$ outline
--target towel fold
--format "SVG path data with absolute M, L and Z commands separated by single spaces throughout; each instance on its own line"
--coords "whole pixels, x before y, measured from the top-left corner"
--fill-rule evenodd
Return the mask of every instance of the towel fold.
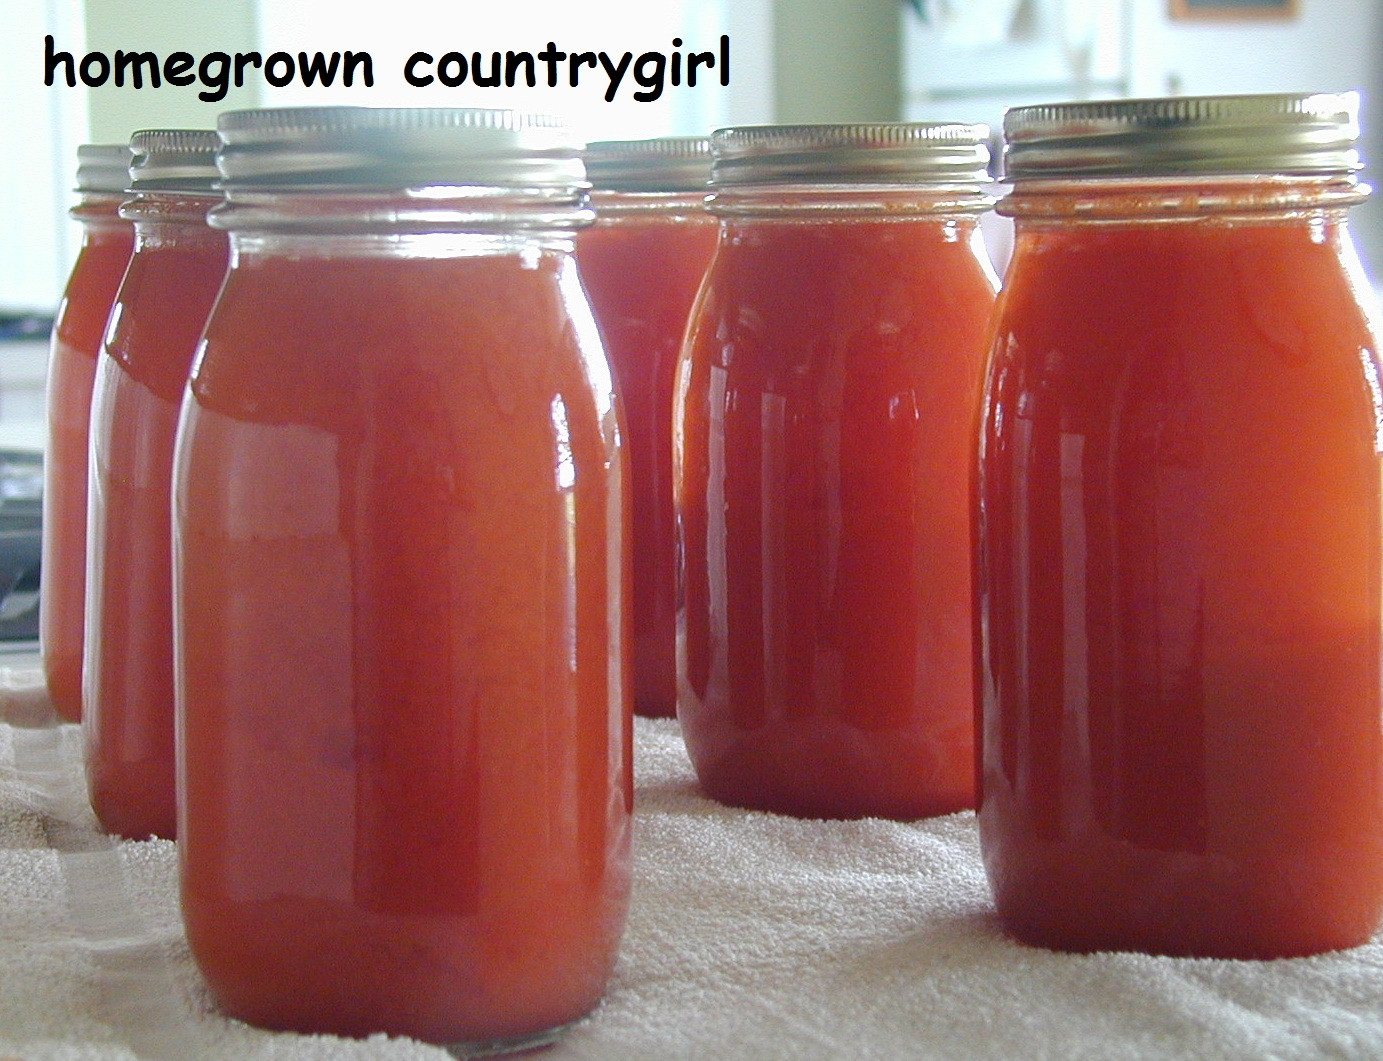
M 1021 946 L 1005 938 L 997 927 L 980 863 L 972 814 L 913 823 L 804 821 L 723 807 L 700 795 L 675 722 L 638 719 L 635 728 L 636 802 L 634 887 L 628 930 L 604 1005 L 542 1056 L 544 1061 L 697 1058 L 813 1059 L 826 1058 L 1383 1058 L 1383 946 L 1378 939 L 1349 952 L 1273 962 L 1172 959 L 1123 954 L 1072 956 Z M 0 1061 L 127 1061 L 132 1058 L 178 1061 L 445 1061 L 446 1051 L 406 1039 L 355 1040 L 265 1032 L 218 1015 L 186 949 L 177 909 L 176 848 L 170 841 L 115 841 L 100 834 L 84 795 L 79 727 L 56 722 L 46 704 L 37 672 L 0 668 Z

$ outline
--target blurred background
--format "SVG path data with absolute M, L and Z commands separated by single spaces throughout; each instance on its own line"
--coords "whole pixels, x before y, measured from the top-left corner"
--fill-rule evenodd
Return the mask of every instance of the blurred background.
M 703 133 L 722 125 L 903 119 L 984 122 L 997 132 L 1006 107 L 1041 101 L 1163 95 L 1358 90 L 1363 98 L 1365 178 L 1383 183 L 1383 0 L 588 0 L 198 0 L 0 0 L 0 270 L 0 647 L 31 644 L 38 582 L 37 509 L 40 497 L 48 334 L 76 250 L 79 232 L 69 216 L 77 145 L 124 142 L 141 128 L 213 128 L 218 112 L 232 108 L 327 104 L 519 107 L 563 113 L 588 140 Z M 703 75 L 696 88 L 668 86 L 655 101 L 637 102 L 628 78 L 612 103 L 603 99 L 609 78 L 588 68 L 579 88 L 410 87 L 401 74 L 412 53 L 541 51 L 549 41 L 565 52 L 717 51 L 721 34 L 731 38 L 730 84 Z M 212 103 L 197 98 L 201 87 L 44 86 L 45 35 L 78 63 L 89 51 L 174 53 L 365 51 L 373 57 L 374 86 L 273 88 L 254 70 L 245 86 Z M 1375 287 L 1383 287 L 1383 200 L 1353 210 L 1354 235 Z M 1009 245 L 1008 222 L 991 213 L 982 221 L 996 264 L 1002 269 Z M 9 543 L 4 528 L 12 513 L 22 526 L 21 540 Z
M 0 124 L 6 146 L 0 170 L 0 239 L 10 252 L 0 257 L 0 313 L 51 315 L 70 266 L 77 231 L 66 215 L 79 142 L 120 142 L 142 127 L 211 127 L 219 111 L 236 107 L 313 104 L 516 106 L 563 112 L 591 139 L 699 133 L 724 124 L 940 118 L 1000 123 L 1005 106 L 1041 100 L 1179 94 L 1360 89 L 1364 96 L 1364 155 L 1383 174 L 1383 4 L 1378 0 L 665 0 L 527 0 L 522 3 L 414 0 L 0 0 Z M 565 50 L 668 51 L 679 37 L 684 51 L 714 50 L 722 32 L 733 42 L 730 86 L 706 78 L 695 88 L 669 88 L 653 103 L 634 102 L 627 84 L 614 104 L 604 102 L 605 76 L 589 70 L 580 89 L 412 88 L 402 78 L 403 63 L 413 51 L 539 50 L 550 40 Z M 43 86 L 43 39 L 47 33 L 78 59 L 88 50 L 173 52 L 367 50 L 374 58 L 375 86 L 270 88 L 257 73 L 220 103 L 201 102 L 196 87 L 132 88 Z M 1366 264 L 1383 270 L 1383 201 L 1356 210 L 1353 225 Z

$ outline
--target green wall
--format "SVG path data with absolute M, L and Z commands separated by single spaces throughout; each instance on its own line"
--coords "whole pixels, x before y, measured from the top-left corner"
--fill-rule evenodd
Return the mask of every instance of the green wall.
M 210 51 L 247 51 L 256 48 L 255 0 L 216 0 L 215 4 L 182 0 L 85 0 L 86 49 L 113 54 L 116 49 L 156 52 L 161 59 L 175 51 L 186 51 L 198 58 Z M 143 128 L 212 128 L 220 111 L 258 105 L 258 79 L 239 90 L 232 88 L 225 99 L 207 104 L 196 96 L 203 86 L 147 88 L 136 91 L 105 86 L 88 90 L 89 142 L 119 142 Z M 79 61 L 78 48 L 67 47 Z
M 778 122 L 835 122 L 896 120 L 900 114 L 900 60 L 899 25 L 901 0 L 773 0 L 775 117 Z

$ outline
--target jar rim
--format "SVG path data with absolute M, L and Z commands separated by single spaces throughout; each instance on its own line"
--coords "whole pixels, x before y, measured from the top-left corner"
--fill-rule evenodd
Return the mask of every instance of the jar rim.
M 1012 192 L 997 201 L 997 213 L 1017 220 L 1107 223 L 1113 221 L 1173 221 L 1186 222 L 1229 217 L 1318 216 L 1323 210 L 1343 210 L 1365 201 L 1373 190 L 1353 175 L 1325 174 L 1218 174 L 1163 176 L 1107 176 L 1083 177 L 1053 176 L 1015 182 Z
M 994 207 L 996 197 L 978 185 L 965 184 L 851 183 L 847 182 L 821 183 L 802 182 L 791 184 L 720 188 L 705 200 L 707 212 L 723 220 L 814 222 L 832 222 L 844 220 L 908 222 L 928 218 L 950 218 L 983 214 Z
M 569 232 L 590 225 L 596 217 L 585 190 L 566 188 L 529 189 L 435 186 L 407 189 L 358 186 L 314 189 L 312 194 L 286 194 L 279 188 L 233 189 L 208 215 L 209 226 L 231 232 L 334 235 L 526 232 Z

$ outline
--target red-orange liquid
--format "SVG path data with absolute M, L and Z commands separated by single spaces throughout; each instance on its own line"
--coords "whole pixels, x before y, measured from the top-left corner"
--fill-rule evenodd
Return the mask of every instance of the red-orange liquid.
M 628 493 L 631 515 L 632 604 L 631 609 L 633 702 L 636 713 L 653 717 L 673 717 L 676 706 L 676 668 L 677 550 L 672 481 L 672 392 L 677 358 L 691 308 L 717 240 L 717 225 L 708 213 L 701 217 L 603 219 L 577 236 L 579 270 L 598 322 L 625 411 L 630 459 Z
M 968 457 L 979 399 L 984 338 L 996 280 L 977 250 L 974 221 L 728 222 L 695 313 L 680 371 L 682 452 L 678 495 L 685 562 L 685 624 L 678 713 L 699 779 L 709 795 L 726 802 L 808 816 L 913 818 L 972 807 L 974 801 Z
M 1380 448 L 1383 424 L 1376 343 L 1344 263 L 1352 258 L 1338 219 L 1070 226 L 1021 230 L 999 309 L 982 431 L 977 592 L 983 734 L 981 839 L 1000 917 L 1020 939 L 1056 947 L 1244 957 L 1296 955 L 1362 943 L 1377 925 L 1383 894 L 1383 741 L 1380 737 Z
M 116 215 L 120 196 L 90 196 L 74 214 L 84 222 L 83 242 L 56 318 L 47 375 L 48 433 L 44 465 L 42 568 L 39 617 L 42 658 L 50 697 L 59 718 L 74 722 L 81 719 L 87 516 L 88 428 L 95 367 L 111 306 L 133 248 L 133 228 Z
M 227 268 L 227 236 L 208 228 L 203 219 L 209 200 L 194 198 L 161 202 L 157 209 L 168 217 L 139 223 L 139 238 L 113 308 L 109 334 L 98 364 L 92 404 L 87 597 L 88 622 L 84 678 L 84 734 L 86 775 L 93 808 L 106 831 L 134 838 L 176 836 L 170 507 L 172 459 L 180 405 L 196 345 Z
M 195 370 L 178 445 L 176 492 L 182 902 L 191 949 L 215 997 L 229 1014 L 269 1027 L 360 1035 L 382 1030 L 442 1042 L 517 1038 L 572 1021 L 596 1005 L 614 961 L 627 901 L 632 797 L 630 716 L 622 672 L 620 463 L 610 382 L 569 254 L 333 258 L 307 248 L 304 257 L 246 253 L 228 276 Z

